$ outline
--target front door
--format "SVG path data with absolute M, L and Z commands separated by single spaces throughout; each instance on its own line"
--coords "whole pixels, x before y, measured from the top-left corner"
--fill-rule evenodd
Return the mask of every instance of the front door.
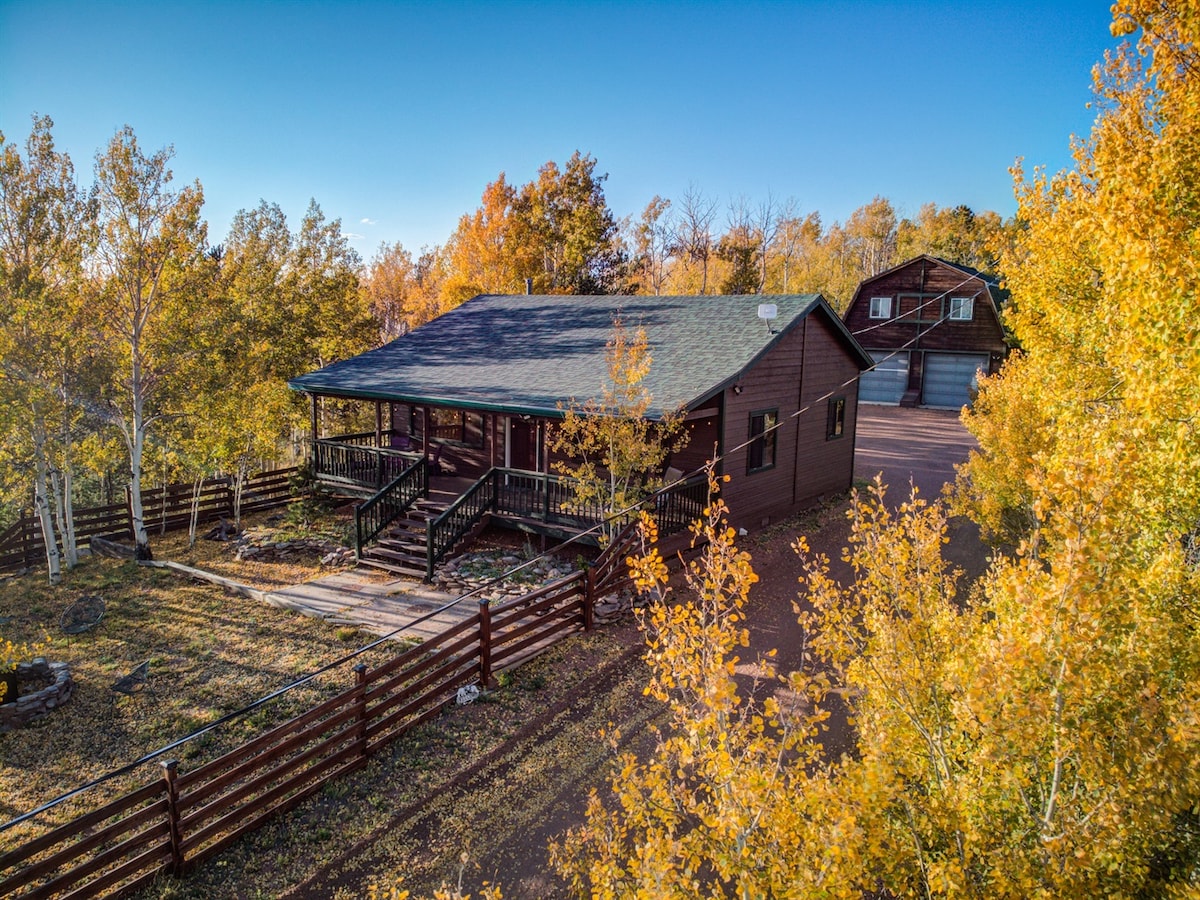
M 537 426 L 535 422 L 516 418 L 509 418 L 507 466 L 511 468 L 533 471 L 538 471 L 538 455 Z

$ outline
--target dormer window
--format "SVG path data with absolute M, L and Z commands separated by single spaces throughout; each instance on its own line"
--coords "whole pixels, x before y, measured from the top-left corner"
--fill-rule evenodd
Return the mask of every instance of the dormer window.
M 892 297 L 871 297 L 870 302 L 869 319 L 887 319 L 891 317 L 892 313 Z

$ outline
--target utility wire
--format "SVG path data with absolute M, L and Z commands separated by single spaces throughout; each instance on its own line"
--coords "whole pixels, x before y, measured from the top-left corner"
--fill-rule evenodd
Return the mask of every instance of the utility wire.
M 492 588 L 553 554 L 544 552 L 511 568 L 429 612 L 419 616 L 382 636 L 216 720 L 115 770 L 108 772 L 21 815 L 0 825 L 0 833 L 31 819 L 99 785 L 132 772 L 139 767 L 249 713 L 324 674 L 347 663 L 407 630 L 457 606 L 461 603 Z M 655 494 L 636 502 L 556 545 L 555 553 L 601 531 L 614 521 L 624 520 L 663 493 L 681 485 L 695 476 L 725 461 L 733 454 L 747 448 L 820 404 L 836 396 L 838 392 L 858 382 L 864 373 L 893 358 L 934 328 L 948 320 L 948 313 L 865 371 L 858 373 L 747 440 L 713 456 L 705 465 L 681 476 L 663 487 Z M 917 307 L 915 312 L 948 296 L 976 277 L 972 276 Z M 897 321 L 904 317 L 898 316 L 852 334 L 857 335 Z

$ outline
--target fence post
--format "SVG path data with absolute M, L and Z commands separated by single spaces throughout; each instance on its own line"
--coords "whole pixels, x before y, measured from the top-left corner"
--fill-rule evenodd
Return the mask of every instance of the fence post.
M 357 709 L 357 723 L 355 737 L 355 742 L 359 748 L 358 753 L 359 757 L 365 759 L 368 754 L 367 737 L 366 733 L 367 727 L 366 680 L 367 667 L 365 664 L 360 663 L 352 668 L 356 676 L 355 693 L 356 691 L 355 702 Z
M 590 566 L 584 570 L 584 612 L 584 628 L 586 633 L 593 630 L 595 626 L 594 616 L 595 596 L 594 571 Z
M 180 828 L 180 817 L 178 807 L 178 798 L 177 775 L 178 761 L 173 759 L 160 762 L 163 773 L 167 807 L 167 815 L 168 833 L 171 851 L 172 864 L 171 873 L 178 876 L 183 873 L 185 860 L 182 845 L 182 836 Z
M 480 679 L 481 687 L 486 688 L 492 683 L 491 656 L 491 625 L 490 602 L 487 598 L 480 598 L 479 603 L 479 643 L 480 665 Z

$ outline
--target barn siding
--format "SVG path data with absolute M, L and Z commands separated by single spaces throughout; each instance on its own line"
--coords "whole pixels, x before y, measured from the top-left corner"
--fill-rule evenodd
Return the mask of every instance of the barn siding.
M 822 314 L 813 314 L 789 333 L 743 376 L 740 393 L 732 387 L 725 390 L 724 471 L 732 477 L 724 490 L 733 523 L 749 528 L 761 527 L 812 505 L 818 498 L 845 490 L 851 485 L 857 404 L 857 363 Z M 781 425 L 777 433 L 775 467 L 769 470 L 747 473 L 751 414 L 776 409 Z M 840 439 L 826 440 L 827 402 L 823 395 L 831 392 L 846 398 L 845 433 Z
M 991 360 L 990 372 L 998 371 L 1007 350 L 1002 327 L 983 280 L 929 258 L 921 257 L 860 285 L 845 317 L 845 324 L 867 350 L 891 350 L 903 348 L 915 351 L 910 369 L 910 388 L 919 389 L 924 351 L 988 353 Z M 899 297 L 898 320 L 886 325 L 869 318 L 870 297 Z M 949 312 L 950 297 L 973 297 L 975 301 L 972 321 L 938 321 Z

